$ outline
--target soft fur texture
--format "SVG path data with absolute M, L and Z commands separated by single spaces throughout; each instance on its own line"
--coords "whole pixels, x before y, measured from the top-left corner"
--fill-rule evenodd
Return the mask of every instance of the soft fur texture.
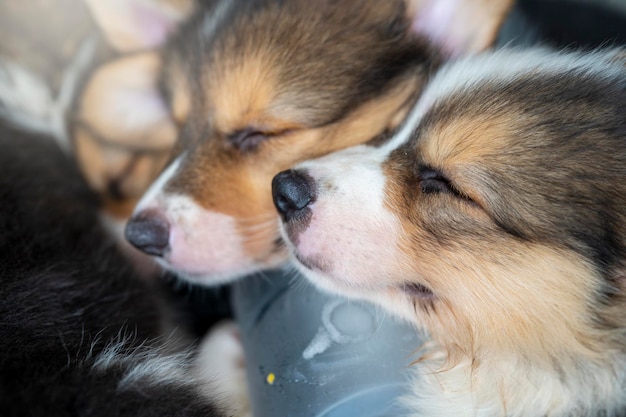
M 162 266 L 191 281 L 212 285 L 285 263 L 287 254 L 278 232 L 270 187 L 272 176 L 296 163 L 370 140 L 381 132 L 395 128 L 408 111 L 432 70 L 450 57 L 481 50 L 491 45 L 511 3 L 503 0 L 384 0 L 311 1 L 307 0 L 215 0 L 202 3 L 189 22 L 182 26 L 166 47 L 161 85 L 174 118 L 181 128 L 176 157 L 140 202 L 126 229 L 128 241 L 157 258 Z
M 177 337 L 168 333 L 163 337 L 163 307 L 158 291 L 137 278 L 125 258 L 118 252 L 112 239 L 100 227 L 98 202 L 83 180 L 77 168 L 50 138 L 22 133 L 0 125 L 0 202 L 0 364 L 0 415 L 6 416 L 220 416 L 215 406 L 206 368 L 204 378 L 195 377 L 193 351 L 179 353 Z
M 423 349 L 408 405 L 418 416 L 599 417 L 626 415 L 626 123 L 626 56 L 623 50 L 589 53 L 552 53 L 546 50 L 504 51 L 459 61 L 442 69 L 429 85 L 402 128 L 380 147 L 360 146 L 299 166 L 297 170 L 278 175 L 274 182 L 274 199 L 283 216 L 285 237 L 289 239 L 299 268 L 315 283 L 328 290 L 375 301 L 427 331 L 433 340 Z

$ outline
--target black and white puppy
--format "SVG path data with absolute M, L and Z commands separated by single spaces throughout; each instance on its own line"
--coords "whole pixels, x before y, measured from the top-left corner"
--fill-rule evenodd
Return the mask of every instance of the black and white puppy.
M 118 253 L 114 242 L 100 225 L 98 201 L 83 180 L 78 170 L 50 138 L 27 134 L 0 125 L 0 300 L 0 416 L 223 416 L 215 400 L 228 400 L 220 394 L 221 388 L 195 372 L 196 357 L 192 352 L 179 350 L 175 339 L 164 336 L 163 304 L 157 291 L 135 276 L 125 257 Z M 236 360 L 237 344 L 222 340 L 217 347 L 223 351 L 222 363 Z
M 312 282 L 329 291 L 372 300 L 429 332 L 433 342 L 423 348 L 408 405 L 418 416 L 529 417 L 613 417 L 626 415 L 626 116 L 626 56 L 623 50 L 589 53 L 553 53 L 543 50 L 503 51 L 465 59 L 446 67 L 433 79 L 401 129 L 379 147 L 361 145 L 302 165 L 274 177 L 273 198 L 283 218 L 283 235 L 290 245 L 296 265 Z

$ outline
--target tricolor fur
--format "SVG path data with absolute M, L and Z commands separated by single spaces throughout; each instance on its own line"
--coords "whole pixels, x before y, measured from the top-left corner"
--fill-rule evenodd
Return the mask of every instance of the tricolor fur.
M 245 274 L 281 264 L 286 260 L 286 252 L 279 235 L 270 187 L 272 176 L 296 163 L 370 140 L 381 132 L 395 128 L 420 92 L 430 72 L 447 58 L 484 49 L 492 42 L 511 2 L 505 1 L 438 1 L 394 0 L 382 2 L 371 0 L 324 1 L 292 0 L 218 0 L 204 3 L 187 24 L 180 29 L 166 48 L 163 60 L 165 66 L 161 83 L 174 118 L 182 131 L 176 148 L 179 154 L 140 203 L 126 230 L 128 239 L 142 250 L 159 257 L 162 265 L 191 280 L 208 284 L 232 280 Z
M 302 165 L 275 178 L 274 197 L 284 219 L 283 229 L 300 270 L 321 288 L 375 301 L 427 331 L 433 341 L 424 347 L 407 405 L 419 416 L 564 416 L 626 416 L 626 147 L 626 59 L 623 50 L 589 53 L 552 53 L 546 50 L 499 52 L 462 60 L 439 71 L 402 127 L 380 147 L 362 145 Z

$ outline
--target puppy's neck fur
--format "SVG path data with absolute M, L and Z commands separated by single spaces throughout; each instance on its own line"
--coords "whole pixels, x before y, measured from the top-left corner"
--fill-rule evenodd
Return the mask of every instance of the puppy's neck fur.
M 562 358 L 553 364 L 532 364 L 530 359 L 515 355 L 493 355 L 483 361 L 466 358 L 446 369 L 446 354 L 440 351 L 431 355 L 431 360 L 421 365 L 411 384 L 411 396 L 404 397 L 404 402 L 416 415 L 485 417 L 499 416 L 516 417 L 543 416 L 547 412 L 552 416 L 619 416 L 603 410 L 592 414 L 587 410 L 597 410 L 597 404 L 605 402 L 611 403 L 622 395 L 626 380 L 623 370 L 626 365 L 626 355 L 616 352 L 599 361 L 594 358 Z M 573 410 L 579 410 L 577 414 L 571 414 Z

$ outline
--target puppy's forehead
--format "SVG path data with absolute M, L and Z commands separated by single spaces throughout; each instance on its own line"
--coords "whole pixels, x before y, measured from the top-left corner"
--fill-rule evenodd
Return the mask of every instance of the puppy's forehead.
M 615 64 L 625 64 L 624 52 L 620 50 L 606 51 L 600 51 L 593 53 L 556 53 L 548 49 L 536 48 L 531 50 L 503 49 L 493 53 L 486 53 L 476 56 L 471 56 L 445 66 L 439 71 L 430 84 L 424 94 L 425 100 L 434 103 L 461 92 L 468 92 L 479 89 L 486 84 L 492 84 L 501 88 L 523 77 L 539 79 L 551 76 L 567 77 L 580 76 L 592 76 L 604 79 L 612 77 L 619 77 L 623 72 L 623 68 Z
M 603 117 L 616 117 L 611 113 L 620 106 L 615 102 L 624 94 L 610 94 L 612 90 L 623 90 L 624 70 L 620 64 L 617 52 L 586 54 L 557 54 L 541 49 L 530 51 L 506 50 L 481 56 L 467 58 L 443 68 L 431 82 L 399 132 L 385 147 L 390 148 L 408 145 L 417 149 L 422 157 L 433 162 L 463 162 L 479 156 L 497 157 L 502 154 L 515 152 L 523 136 L 528 140 L 540 139 L 531 134 L 551 133 L 545 139 L 563 137 L 568 132 L 556 132 L 555 129 L 571 126 L 579 130 Z
M 236 119 L 240 113 L 270 113 L 270 117 L 277 114 L 310 127 L 334 122 L 365 101 L 387 90 L 400 74 L 420 63 L 427 63 L 437 59 L 426 40 L 415 39 L 411 31 L 404 0 L 347 0 L 343 1 L 273 0 L 222 0 L 216 2 L 200 17 L 183 29 L 175 46 L 180 61 L 189 63 L 186 70 L 190 83 L 199 82 L 191 90 L 202 89 L 202 97 L 194 97 L 210 115 L 217 110 L 221 120 Z

